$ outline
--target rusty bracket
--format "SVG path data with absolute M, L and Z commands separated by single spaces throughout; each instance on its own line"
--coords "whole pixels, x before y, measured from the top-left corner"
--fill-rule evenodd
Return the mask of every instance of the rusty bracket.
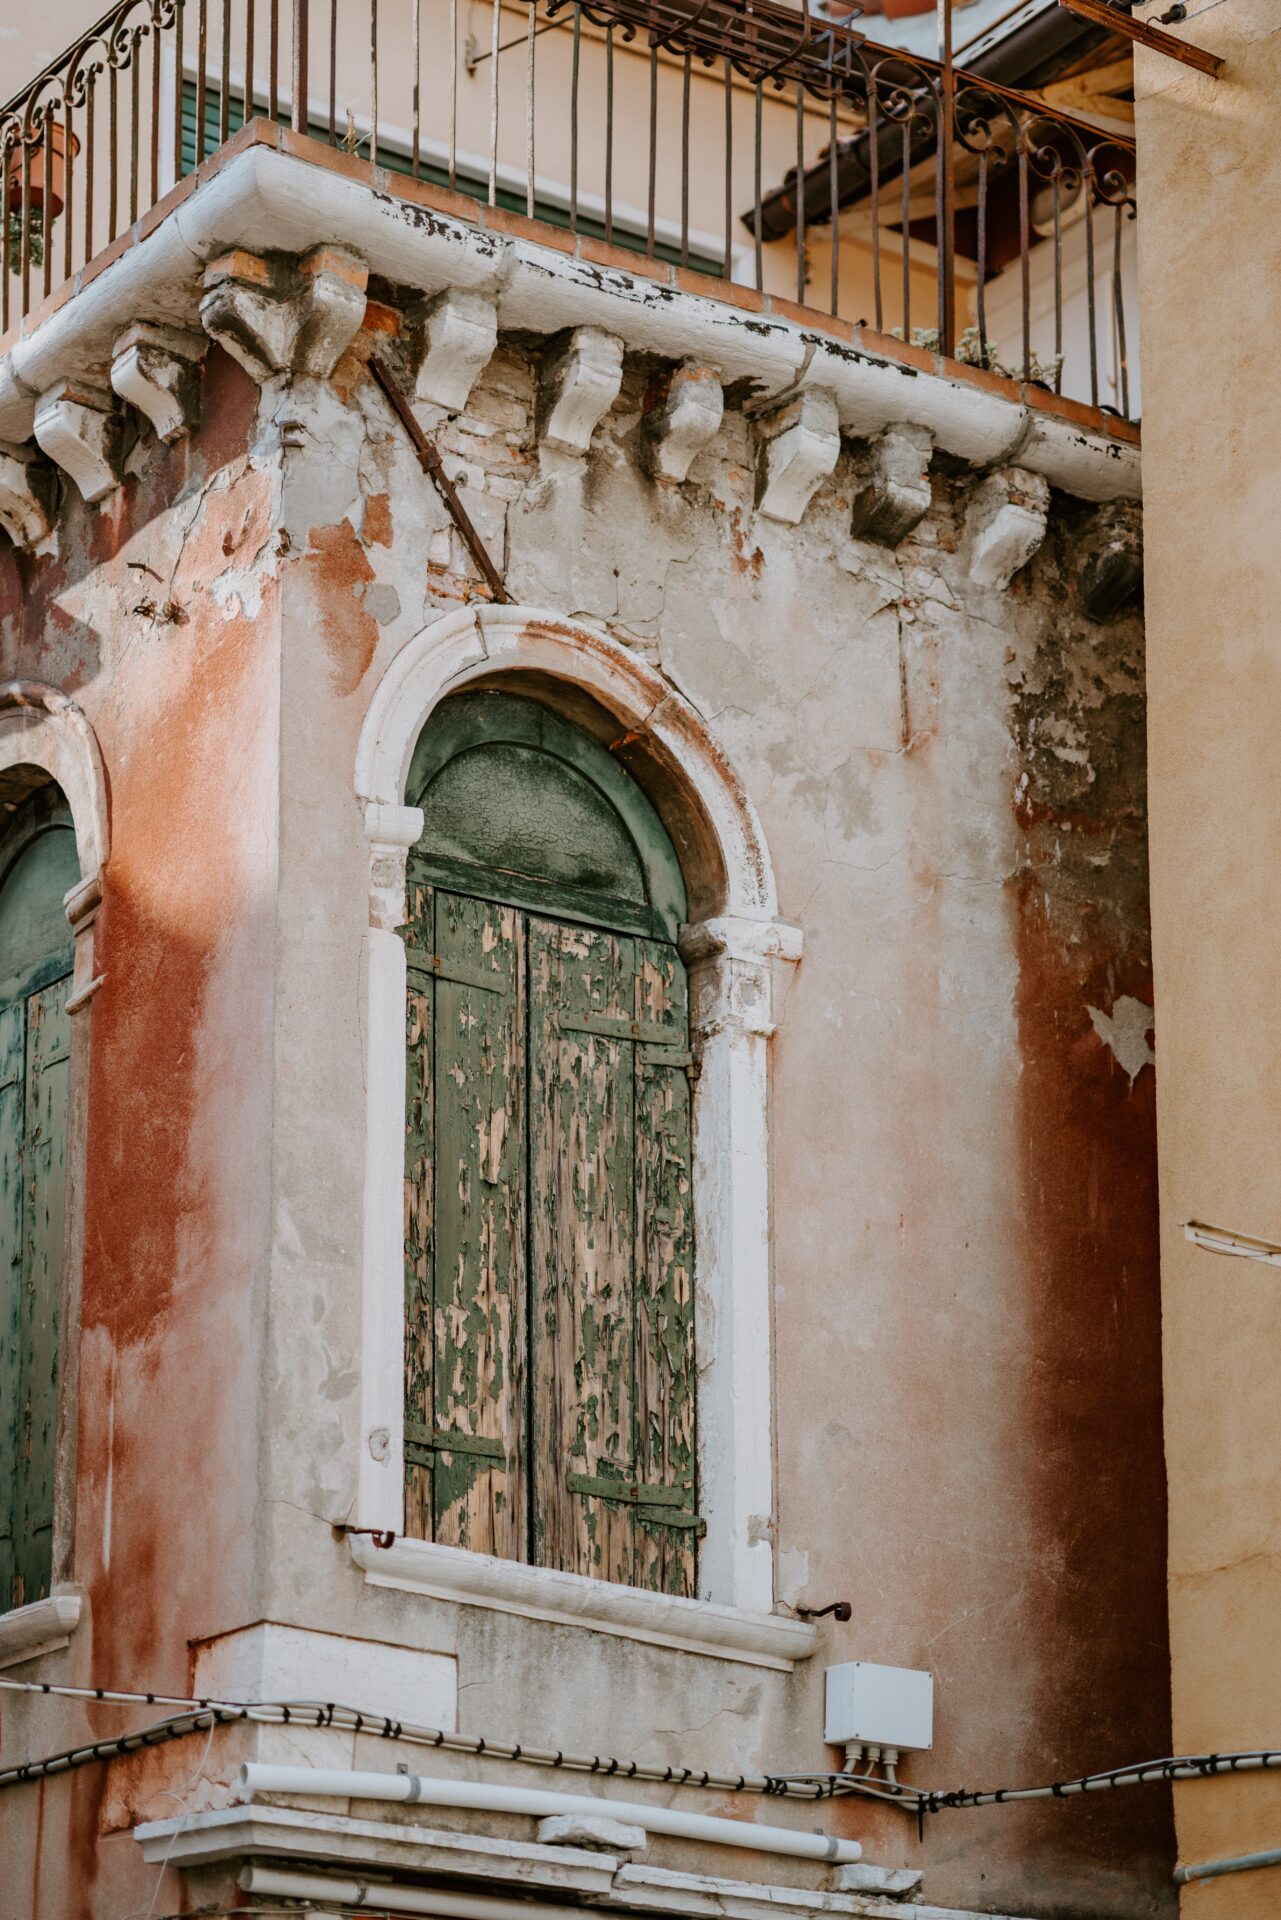
M 422 467 L 438 490 L 470 554 L 497 602 L 511 604 L 511 597 L 499 572 L 461 502 L 438 452 L 421 427 L 402 391 L 382 361 L 374 357 L 369 360 L 370 371 L 406 432 Z
M 1223 58 L 1165 32 L 1160 28 L 1136 21 L 1103 0 L 1057 0 L 1060 6 L 1076 16 L 1107 29 L 1213 77 L 1218 77 L 1225 63 Z

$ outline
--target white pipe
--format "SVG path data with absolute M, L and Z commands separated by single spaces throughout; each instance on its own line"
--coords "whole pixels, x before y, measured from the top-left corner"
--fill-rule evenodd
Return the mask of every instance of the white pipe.
M 593 1817 L 607 1816 L 664 1835 L 763 1852 L 841 1864 L 856 1863 L 863 1855 L 859 1843 L 822 1834 L 696 1814 L 644 1803 L 479 1782 L 439 1779 L 407 1773 L 364 1772 L 246 1763 L 240 1768 L 240 1786 L 249 1793 L 279 1793 L 363 1800 L 407 1802 L 521 1815 L 537 1818 L 565 1814 Z
M 1281 1849 L 1273 1849 L 1252 1854 L 1225 1858 L 1177 1868 L 1174 1877 L 1177 1884 L 1187 1884 L 1235 1873 L 1281 1866 Z
M 386 1912 L 449 1917 L 456 1916 L 458 1920 L 529 1920 L 536 1911 L 537 1920 L 584 1920 L 584 1908 L 512 1900 L 489 1896 L 426 1889 L 418 1886 L 397 1886 L 388 1882 L 351 1880 L 251 1863 L 243 1872 L 241 1884 L 251 1893 L 322 1902 L 344 1907 L 368 1907 Z

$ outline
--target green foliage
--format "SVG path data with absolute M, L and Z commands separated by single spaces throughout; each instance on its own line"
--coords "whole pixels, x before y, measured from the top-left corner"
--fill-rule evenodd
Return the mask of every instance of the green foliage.
M 992 342 L 983 342 L 978 328 L 971 326 L 962 331 L 954 357 L 961 363 L 978 367 L 1006 377 L 1054 387 L 1062 370 L 1064 356 L 1060 353 L 1043 362 L 1034 351 L 1023 369 L 1000 361 Z M 940 336 L 937 329 L 913 328 L 912 344 L 938 354 L 941 350 Z M 903 339 L 902 328 L 892 329 L 892 337 Z
M 21 208 L 11 208 L 8 214 L 8 230 L 7 237 L 9 270 L 15 273 L 21 272 L 22 232 Z M 33 268 L 43 266 L 45 240 L 42 208 L 34 206 L 30 208 L 29 245 L 30 264 Z

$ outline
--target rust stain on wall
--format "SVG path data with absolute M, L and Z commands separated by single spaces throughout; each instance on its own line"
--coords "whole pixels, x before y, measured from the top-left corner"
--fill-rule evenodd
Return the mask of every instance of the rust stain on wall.
M 312 527 L 309 532 L 309 574 L 313 584 L 316 619 L 329 658 L 333 687 L 341 696 L 355 692 L 372 663 L 378 639 L 378 623 L 361 605 L 363 590 L 375 580 L 374 571 L 351 523 L 344 519 L 332 527 Z
M 1023 1415 L 1031 1447 L 1031 1493 L 1040 1538 L 1037 1608 L 1054 1659 L 1042 1665 L 1035 1711 L 1060 1777 L 1170 1750 L 1169 1654 L 1165 1602 L 1165 1527 L 1154 1073 L 1126 1075 L 1100 1040 L 1089 1011 L 1129 998 L 1151 1004 L 1141 629 L 1132 618 L 1075 632 L 1067 614 L 1016 672 L 1014 718 L 1021 768 L 1014 794 L 1024 854 L 1012 894 L 1019 968 L 1020 1121 L 1024 1238 L 1034 1364 L 1026 1376 Z M 1176 1909 L 1168 1870 L 1174 1847 L 1169 1790 L 1155 1788 L 1079 1801 L 1069 1820 L 1069 1841 L 1101 1872 L 1145 1872 L 1156 1914 Z M 1056 564 L 1048 552 L 1036 570 Z
M 361 538 L 365 545 L 379 545 L 390 548 L 392 544 L 393 529 L 390 496 L 384 493 L 367 497 L 362 518 Z

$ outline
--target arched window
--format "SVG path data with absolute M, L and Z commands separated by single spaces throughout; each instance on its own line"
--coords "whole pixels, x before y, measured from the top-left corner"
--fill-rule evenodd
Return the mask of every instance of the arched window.
M 67 1006 L 73 963 L 73 939 L 62 901 L 81 878 L 73 826 L 61 791 L 49 781 L 36 789 L 15 812 L 0 850 L 0 1611 L 48 1596 L 51 1587 L 55 1427 L 64 1217 L 64 1192 L 70 1023 Z
M 423 809 L 425 832 L 409 854 L 407 882 L 408 1048 L 406 1176 L 406 1531 L 410 1536 L 686 1596 L 696 1591 L 697 1501 L 689 1014 L 685 971 L 675 943 L 687 907 L 679 862 L 650 802 L 605 747 L 538 700 L 488 689 L 459 694 L 438 707 L 415 750 L 405 799 Z

